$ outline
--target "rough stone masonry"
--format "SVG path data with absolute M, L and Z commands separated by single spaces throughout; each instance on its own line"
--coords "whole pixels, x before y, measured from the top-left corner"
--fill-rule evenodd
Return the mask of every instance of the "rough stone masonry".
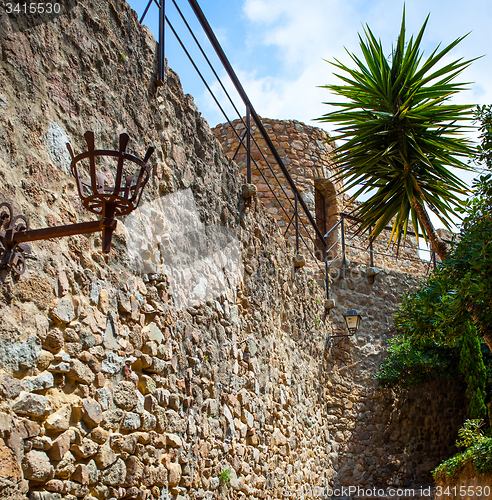
M 69 141 L 76 152 L 84 150 L 83 133 L 93 129 L 98 147 L 116 149 L 118 133 L 128 131 L 133 155 L 142 156 L 150 143 L 156 146 L 154 174 L 145 196 L 147 202 L 190 188 L 202 225 L 227 227 L 237 235 L 245 271 L 240 285 L 192 307 L 178 309 L 167 274 L 136 272 L 127 252 L 127 241 L 136 236 L 117 226 L 110 255 L 102 254 L 100 236 L 81 236 L 35 243 L 27 272 L 19 278 L 4 270 L 0 278 L 0 498 L 42 500 L 287 498 L 306 499 L 323 498 L 327 486 L 359 484 L 374 486 L 418 484 L 429 479 L 428 470 L 451 453 L 456 431 L 463 418 L 463 406 L 455 386 L 396 395 L 379 389 L 372 377 L 385 353 L 385 340 L 392 334 L 391 317 L 401 293 L 415 285 L 415 277 L 384 269 L 373 279 L 368 279 L 365 266 L 352 262 L 347 277 L 332 276 L 332 291 L 337 306 L 328 314 L 324 307 L 325 291 L 308 271 L 293 271 L 292 250 L 258 200 L 245 208 L 242 202 L 239 168 L 226 157 L 189 95 L 183 95 L 178 78 L 169 68 L 165 87 L 155 87 L 155 40 L 127 4 L 119 0 L 84 0 L 50 22 L 19 28 L 1 9 L 0 15 L 0 194 L 36 228 L 88 220 L 76 192 L 64 143 Z M 360 335 L 336 344 L 327 343 L 327 335 L 342 328 L 342 313 L 354 306 L 364 315 Z

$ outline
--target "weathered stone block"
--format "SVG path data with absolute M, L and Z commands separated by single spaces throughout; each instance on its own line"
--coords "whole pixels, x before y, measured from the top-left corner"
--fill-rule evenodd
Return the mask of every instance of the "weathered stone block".
M 21 381 L 7 373 L 0 374 L 0 396 L 6 399 L 13 399 L 17 397 L 20 393 L 22 389 Z
M 181 447 L 183 443 L 181 438 L 178 435 L 174 434 L 166 434 L 166 442 L 167 446 L 175 448 L 177 448 Z
M 91 439 L 87 438 L 83 438 L 80 443 L 72 444 L 70 450 L 75 457 L 81 459 L 85 459 L 89 457 L 94 456 L 98 451 L 99 447 L 97 443 Z
M 37 366 L 40 371 L 43 371 L 47 369 L 53 361 L 54 359 L 54 355 L 50 352 L 45 350 L 41 350 L 39 357 Z
M 141 425 L 141 420 L 140 415 L 134 412 L 126 412 L 122 421 L 121 426 L 121 430 L 129 431 L 133 431 L 139 429 Z
M 167 485 L 168 479 L 168 471 L 165 466 L 161 464 L 157 466 L 145 466 L 143 473 L 142 482 L 145 486 L 150 487 L 155 487 L 153 486 L 161 487 Z
M 70 365 L 70 371 L 68 376 L 77 382 L 88 385 L 94 383 L 95 375 L 91 369 L 86 365 L 77 359 L 72 359 Z
M 6 446 L 3 440 L 0 439 L 0 478 L 7 478 L 16 485 L 22 478 L 22 471 L 16 456 L 11 449 Z
M 82 418 L 89 426 L 94 427 L 98 425 L 102 422 L 103 416 L 101 405 L 95 400 L 91 398 L 86 398 L 81 401 L 82 413 Z
M 36 274 L 32 274 L 28 279 L 20 281 L 14 288 L 14 293 L 20 300 L 25 301 L 33 302 L 41 309 L 46 309 L 54 297 L 52 284 L 46 279 Z
M 141 419 L 141 425 L 140 429 L 144 431 L 149 431 L 155 428 L 157 424 L 157 421 L 156 416 L 151 413 L 147 411 L 145 411 L 140 415 Z
M 135 386 L 132 382 L 126 381 L 120 381 L 114 391 L 113 399 L 116 405 L 125 410 L 132 410 L 137 403 L 137 396 L 136 392 L 137 390 Z
M 44 482 L 52 478 L 54 474 L 54 470 L 46 453 L 42 451 L 33 450 L 25 454 L 22 464 L 25 478 L 33 481 Z
M 50 411 L 49 400 L 45 396 L 26 392 L 21 392 L 17 400 L 15 400 L 12 407 L 14 412 L 34 418 L 39 418 L 44 416 Z
M 100 472 L 100 481 L 104 484 L 115 487 L 121 485 L 125 481 L 126 477 L 126 466 L 124 461 L 120 458 L 118 458 L 115 463 L 114 463 Z
M 75 310 L 74 306 L 73 301 L 70 297 L 63 297 L 57 302 L 55 306 L 52 310 L 52 314 L 55 319 L 62 323 L 68 324 L 76 318 Z
M 56 328 L 48 331 L 47 335 L 43 342 L 43 348 L 49 352 L 56 353 L 60 351 L 63 347 L 65 343 L 63 333 L 60 329 Z
M 155 322 L 151 322 L 142 330 L 142 334 L 147 341 L 154 342 L 159 346 L 165 339 L 165 338 L 160 328 L 156 324 Z
M 36 336 L 32 336 L 25 342 L 14 342 L 14 340 L 10 338 L 0 339 L 0 367 L 4 368 L 8 372 L 16 374 L 25 370 L 32 370 L 37 366 L 40 352 L 41 350 L 41 340 Z
M 114 408 L 114 409 L 103 412 L 103 419 L 101 423 L 101 427 L 108 430 L 113 430 L 118 428 L 120 424 L 124 417 L 125 412 L 119 408 Z
M 121 484 L 128 486 L 136 484 L 139 484 L 143 476 L 144 470 L 144 466 L 142 462 L 138 458 L 134 456 L 130 456 L 126 461 L 126 476 L 125 481 Z
M 68 429 L 70 424 L 71 410 L 71 405 L 65 405 L 49 416 L 48 417 L 45 422 L 46 428 L 52 430 L 58 430 L 63 431 Z
M 107 443 L 100 446 L 97 454 L 94 459 L 99 469 L 105 469 L 111 465 L 114 464 L 117 459 L 117 456 L 111 448 L 108 443 Z
M 168 475 L 168 480 L 169 486 L 173 487 L 178 485 L 180 481 L 182 473 L 182 470 L 180 464 L 172 462 L 168 464 L 167 463 Z
M 83 464 L 79 464 L 72 475 L 71 479 L 80 483 L 83 485 L 85 485 L 89 483 L 89 470 L 87 465 Z
M 96 398 L 100 405 L 103 410 L 107 410 L 109 407 L 112 401 L 112 394 L 109 388 L 105 387 L 103 387 L 96 390 Z
M 65 454 L 69 451 L 70 447 L 71 439 L 71 431 L 66 431 L 61 434 L 54 440 L 51 448 L 49 452 L 50 457 L 55 461 L 62 460 Z
M 27 377 L 22 380 L 21 384 L 24 391 L 30 392 L 43 391 L 50 388 L 54 387 L 54 378 L 52 373 L 48 372 L 44 372 L 34 377 Z

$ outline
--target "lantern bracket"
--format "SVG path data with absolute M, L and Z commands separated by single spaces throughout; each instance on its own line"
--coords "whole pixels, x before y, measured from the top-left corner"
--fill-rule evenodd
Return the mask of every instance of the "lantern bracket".
M 24 274 L 26 267 L 25 260 L 32 252 L 27 242 L 98 232 L 103 232 L 103 251 L 109 254 L 112 236 L 117 224 L 115 217 L 126 215 L 135 210 L 140 202 L 144 188 L 150 178 L 151 168 L 146 165 L 154 151 L 154 147 L 149 147 L 143 160 L 125 152 L 128 141 L 128 134 L 120 134 L 119 151 L 103 150 L 96 150 L 94 146 L 94 133 L 89 131 L 84 136 L 88 146 L 88 151 L 75 156 L 71 147 L 66 145 L 72 157 L 71 168 L 77 183 L 78 192 L 84 206 L 87 210 L 100 216 L 100 220 L 46 228 L 31 230 L 26 216 L 22 214 L 15 215 L 11 204 L 5 201 L 0 203 L 0 268 L 10 268 L 15 275 Z M 114 186 L 107 186 L 105 174 L 96 171 L 96 157 L 117 158 L 117 165 Z M 89 160 L 90 181 L 83 178 L 78 163 L 85 159 Z M 135 174 L 123 176 L 124 164 L 126 160 L 140 168 Z

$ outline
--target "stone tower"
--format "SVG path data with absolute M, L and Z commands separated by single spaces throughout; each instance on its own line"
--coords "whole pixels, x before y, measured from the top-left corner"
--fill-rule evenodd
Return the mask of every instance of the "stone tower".
M 261 119 L 277 150 L 321 231 L 324 235 L 337 221 L 342 208 L 341 185 L 332 180 L 335 170 L 335 165 L 332 159 L 333 141 L 324 130 L 293 120 Z M 251 151 L 252 159 L 252 182 L 257 186 L 258 195 L 269 214 L 277 220 L 278 225 L 286 231 L 293 218 L 293 207 L 291 202 L 294 198 L 287 181 L 281 173 L 270 150 L 257 129 L 253 126 Z M 235 160 L 245 177 L 247 154 L 239 139 L 245 132 L 245 126 L 242 120 L 235 120 L 232 124 L 237 133 L 228 124 L 219 124 L 213 131 L 228 157 Z M 317 256 L 321 258 L 321 246 L 319 240 L 316 244 Z M 289 238 L 294 238 L 292 230 Z M 302 220 L 307 224 L 307 217 Z

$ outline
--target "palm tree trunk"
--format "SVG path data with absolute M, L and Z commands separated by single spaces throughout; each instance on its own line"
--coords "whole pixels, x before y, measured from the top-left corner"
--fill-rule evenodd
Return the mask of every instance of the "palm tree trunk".
M 483 338 L 485 342 L 489 348 L 489 349 L 492 353 L 492 333 L 490 332 L 486 332 L 483 336 Z M 479 326 L 477 322 L 475 320 L 475 323 Z
M 478 334 L 482 336 L 490 351 L 492 352 L 492 332 L 484 328 L 482 323 L 478 314 L 477 306 L 468 302 L 466 307 L 468 311 L 472 317 L 475 325 L 478 331 Z
M 415 199 L 412 199 L 412 207 L 416 212 L 420 222 L 424 228 L 427 235 L 431 243 L 431 247 L 436 253 L 442 261 L 449 255 L 449 250 L 446 244 L 441 239 L 436 232 L 427 212 L 424 206 Z

